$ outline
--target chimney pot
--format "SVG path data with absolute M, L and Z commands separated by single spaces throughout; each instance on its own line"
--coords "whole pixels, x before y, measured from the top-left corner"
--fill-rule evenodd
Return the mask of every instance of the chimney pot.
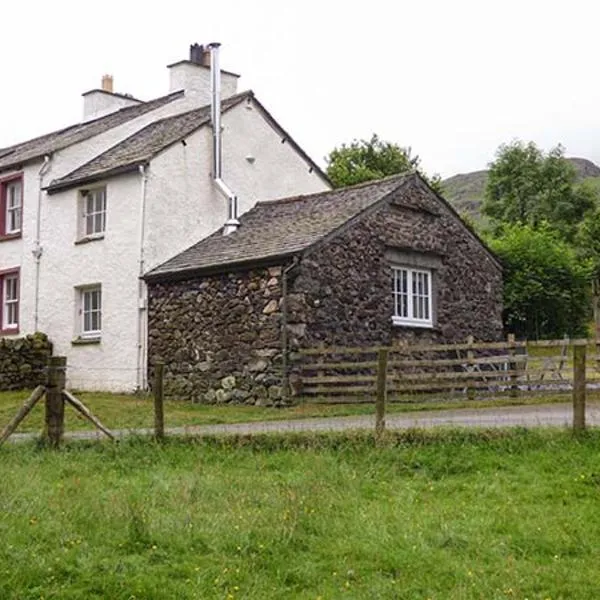
M 102 78 L 101 85 L 101 89 L 106 92 L 113 93 L 113 76 L 111 75 L 105 74 Z
M 190 59 L 189 57 L 190 62 L 197 64 L 203 64 L 204 46 L 197 43 L 193 43 L 195 44 L 190 45 Z

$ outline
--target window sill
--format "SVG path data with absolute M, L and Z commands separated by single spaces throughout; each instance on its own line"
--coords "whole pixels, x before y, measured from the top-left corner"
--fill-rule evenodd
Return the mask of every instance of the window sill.
M 19 328 L 17 327 L 13 327 L 15 328 L 10 328 L 0 329 L 0 335 L 4 336 L 17 335 L 19 334 Z
M 396 317 L 392 317 L 392 322 L 393 326 L 414 328 L 427 329 L 434 329 L 434 326 L 432 322 L 424 321 L 420 321 L 403 319 Z
M 0 234 L 0 242 L 2 242 L 16 239 L 20 239 L 22 236 L 22 232 L 16 232 L 14 233 Z
M 97 345 L 101 343 L 101 337 L 99 336 L 97 337 L 78 337 L 72 340 L 71 344 L 76 346 L 83 345 Z
M 74 245 L 78 245 L 85 244 L 96 241 L 103 240 L 104 238 L 104 234 L 93 234 L 95 235 L 90 235 L 79 239 L 74 242 Z

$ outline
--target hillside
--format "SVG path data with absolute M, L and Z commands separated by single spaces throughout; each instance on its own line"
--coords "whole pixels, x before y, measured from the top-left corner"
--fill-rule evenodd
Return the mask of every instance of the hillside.
M 482 170 L 469 173 L 456 175 L 443 181 L 444 196 L 456 209 L 459 213 L 468 215 L 477 222 L 482 220 L 480 209 L 483 199 L 488 176 L 488 170 Z M 590 160 L 583 158 L 567 158 L 575 167 L 579 180 L 590 179 L 600 187 L 600 168 Z

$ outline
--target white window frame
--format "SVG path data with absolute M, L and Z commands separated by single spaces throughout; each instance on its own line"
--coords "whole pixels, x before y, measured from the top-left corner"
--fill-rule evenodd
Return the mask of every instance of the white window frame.
M 81 191 L 80 208 L 80 238 L 88 239 L 93 238 L 100 238 L 104 237 L 106 226 L 106 218 L 107 196 L 105 187 L 100 187 Z
M 101 285 L 92 285 L 78 288 L 79 299 L 79 337 L 86 339 L 97 339 L 101 337 L 102 331 L 102 289 Z M 95 314 L 97 318 L 97 327 L 92 327 Z M 97 294 L 97 302 L 94 308 L 94 294 Z
M 10 235 L 20 233 L 22 229 L 23 188 L 22 179 L 18 179 L 9 181 L 5 183 L 4 196 L 5 194 L 5 234 Z
M 393 312 L 392 321 L 394 325 L 401 325 L 428 328 L 433 328 L 433 272 L 429 269 L 418 269 L 394 264 L 392 268 L 392 280 Z
M 20 287 L 19 272 L 12 272 L 1 276 L 2 298 L 2 318 L 1 329 L 6 332 L 14 330 L 18 332 L 19 326 L 19 311 Z M 11 291 L 11 296 L 8 295 L 9 290 L 9 286 L 8 282 L 14 282 Z

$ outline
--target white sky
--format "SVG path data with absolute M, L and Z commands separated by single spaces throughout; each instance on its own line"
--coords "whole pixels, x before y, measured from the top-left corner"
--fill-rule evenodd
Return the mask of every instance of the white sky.
M 447 176 L 486 167 L 499 144 L 517 138 L 533 140 L 546 149 L 561 142 L 571 156 L 583 156 L 600 163 L 600 78 L 597 67 L 600 54 L 600 3 L 594 0 L 417 0 L 244 0 L 142 2 L 126 0 L 104 0 L 98 3 L 36 0 L 3 4 L 0 55 L 3 82 L 0 92 L 0 147 L 79 121 L 82 111 L 81 93 L 99 86 L 102 73 L 114 74 L 115 89 L 147 100 L 168 92 L 167 64 L 187 57 L 190 43 L 222 42 L 221 67 L 241 73 L 240 90 L 252 88 L 268 109 L 317 162 L 324 164 L 323 158 L 336 145 L 376 133 L 385 139 L 410 147 L 421 157 L 426 170 Z

